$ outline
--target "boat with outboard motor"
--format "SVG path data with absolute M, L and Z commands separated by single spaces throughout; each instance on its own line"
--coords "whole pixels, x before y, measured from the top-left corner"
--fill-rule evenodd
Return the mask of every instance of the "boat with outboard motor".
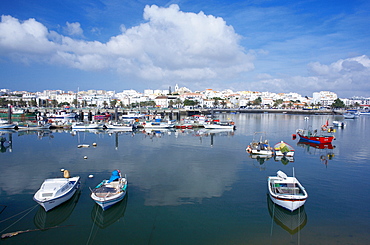
M 126 196 L 127 182 L 126 174 L 123 178 L 119 170 L 114 170 L 109 180 L 104 180 L 93 189 L 91 191 L 91 197 L 104 211 L 120 201 Z
M 255 132 L 254 135 L 252 142 L 247 146 L 246 151 L 251 154 L 254 155 L 258 155 L 273 156 L 274 152 L 272 146 L 271 148 L 267 139 L 266 140 L 265 132 Z

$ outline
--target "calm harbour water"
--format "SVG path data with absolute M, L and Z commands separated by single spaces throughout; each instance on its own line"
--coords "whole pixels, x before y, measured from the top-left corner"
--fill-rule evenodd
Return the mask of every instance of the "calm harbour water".
M 370 203 L 368 178 L 370 153 L 367 127 L 370 128 L 370 116 L 363 116 L 354 120 L 346 120 L 347 127 L 337 129 L 333 149 L 320 149 L 307 145 L 297 144 L 299 139 L 293 140 L 292 135 L 296 129 L 308 126 L 319 127 L 327 121 L 343 119 L 339 116 L 311 116 L 307 121 L 304 115 L 270 114 L 216 114 L 222 119 L 234 119 L 237 131 L 208 133 L 201 130 L 169 131 L 152 135 L 140 132 L 132 133 L 81 132 L 74 134 L 69 131 L 60 130 L 38 135 L 33 133 L 28 134 L 19 132 L 2 135 L 13 142 L 12 146 L 0 154 L 0 233 L 32 230 L 0 241 L 4 244 L 222 244 L 370 244 Z M 307 189 L 309 197 L 304 207 L 292 214 L 270 203 L 267 194 L 267 177 L 281 170 L 292 176 L 293 168 L 296 176 Z M 46 213 L 31 199 L 45 178 L 62 177 L 61 168 L 68 169 L 72 174 L 81 176 L 81 188 L 71 201 Z M 115 168 L 126 174 L 129 182 L 127 197 L 120 203 L 104 212 L 90 199 L 89 190 L 103 179 L 108 178 Z M 254 132 L 264 132 L 272 145 L 283 140 L 296 148 L 294 163 L 270 159 L 252 159 L 244 149 L 252 141 Z M 97 143 L 97 147 L 77 148 L 82 143 L 90 144 Z M 87 178 L 92 173 L 94 178 Z

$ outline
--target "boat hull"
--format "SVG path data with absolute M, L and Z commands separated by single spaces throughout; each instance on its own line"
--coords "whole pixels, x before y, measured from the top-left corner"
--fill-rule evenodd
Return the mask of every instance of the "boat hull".
M 304 141 L 319 144 L 324 144 L 331 143 L 334 139 L 336 137 L 332 136 L 312 136 L 310 137 L 304 136 L 298 133 L 299 136 L 301 141 Z
M 252 149 L 251 152 L 251 154 L 257 155 L 261 155 L 272 156 L 273 154 L 274 153 L 270 150 L 262 150 Z
M 43 207 L 46 212 L 69 200 L 75 193 L 78 189 L 80 185 L 80 177 L 73 177 L 74 184 L 68 191 L 61 195 L 50 199 L 43 199 L 39 198 L 39 192 L 40 190 L 35 194 L 33 199 L 41 206 Z
M 106 210 L 114 205 L 119 202 L 122 201 L 126 194 L 126 191 L 124 191 L 116 195 L 109 198 L 100 198 L 94 195 L 94 193 L 91 194 L 92 199 L 104 210 Z
M 204 124 L 204 128 L 207 129 L 227 129 L 234 130 L 235 128 L 235 126 L 233 125 L 226 125 L 226 126 L 214 124 Z
M 131 126 L 118 125 L 112 124 L 106 124 L 105 127 L 110 130 L 115 130 L 128 131 L 132 131 L 133 129 L 133 127 Z
M 16 127 L 16 125 L 14 124 L 0 124 L 0 129 L 15 129 Z
M 293 211 L 304 205 L 306 201 L 306 199 L 292 199 L 280 197 L 270 194 L 270 199 L 276 204 L 288 210 Z

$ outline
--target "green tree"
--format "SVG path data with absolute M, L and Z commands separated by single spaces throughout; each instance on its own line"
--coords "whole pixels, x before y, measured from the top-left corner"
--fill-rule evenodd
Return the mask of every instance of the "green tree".
M 37 106 L 37 104 L 36 99 L 32 99 L 30 103 L 31 106 Z
M 184 104 L 183 103 L 180 98 L 178 98 L 175 100 L 175 104 L 178 109 L 180 107 Z
M 51 102 L 51 105 L 54 107 L 56 107 L 58 104 L 57 100 L 53 99 Z
M 333 104 L 332 102 L 331 108 L 345 108 L 345 105 L 343 101 L 338 98 L 336 100 L 335 99 Z
M 198 104 L 198 102 L 193 100 L 185 99 L 183 103 L 184 106 L 194 106 Z
M 261 97 L 257 97 L 259 98 L 256 98 L 253 102 L 254 105 L 261 105 L 262 101 Z
M 117 103 L 117 99 L 114 99 L 110 101 L 110 107 L 115 107 Z
M 73 99 L 72 105 L 73 104 L 76 108 L 78 105 L 78 100 L 77 99 Z
M 71 105 L 67 102 L 62 102 L 61 104 L 60 102 L 58 106 L 60 107 L 67 106 Z

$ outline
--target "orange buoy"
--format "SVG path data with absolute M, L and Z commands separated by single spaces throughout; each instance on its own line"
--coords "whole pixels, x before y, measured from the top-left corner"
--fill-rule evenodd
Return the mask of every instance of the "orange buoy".
M 296 134 L 292 134 L 292 139 L 295 140 L 296 138 Z

